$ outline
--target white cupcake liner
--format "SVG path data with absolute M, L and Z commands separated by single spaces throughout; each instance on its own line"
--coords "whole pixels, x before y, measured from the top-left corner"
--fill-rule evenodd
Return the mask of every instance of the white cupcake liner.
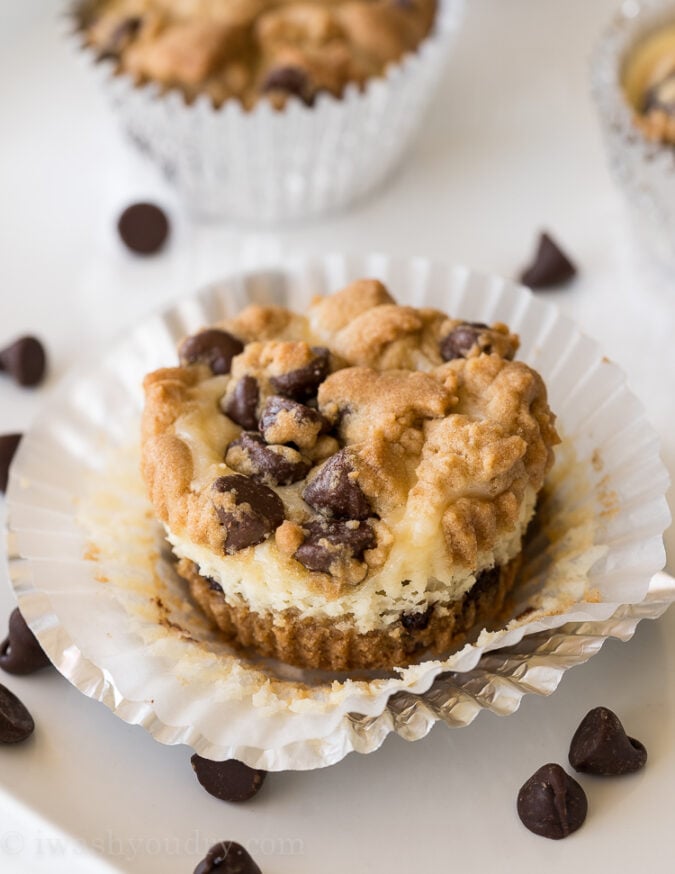
M 409 148 L 437 86 L 462 16 L 465 0 L 440 0 L 436 24 L 430 36 L 400 63 L 390 66 L 385 76 L 371 79 L 362 92 L 352 83 L 341 98 L 321 94 L 312 108 L 292 97 L 283 112 L 276 112 L 266 100 L 247 113 L 236 99 L 216 109 L 205 95 L 188 106 L 180 92 L 174 90 L 162 95 L 157 85 L 136 86 L 129 75 L 115 75 L 114 61 L 99 62 L 91 49 L 84 50 L 124 128 L 174 184 L 191 213 L 203 217 L 225 217 L 268 223 L 307 218 L 342 208 L 376 188 L 393 172 Z M 81 2 L 74 4 L 72 13 L 76 18 Z
M 438 719 L 455 726 L 468 724 L 481 709 L 512 713 L 526 692 L 551 693 L 565 669 L 588 659 L 608 636 L 629 638 L 640 618 L 658 616 L 675 597 L 675 586 L 663 576 L 648 597 L 648 583 L 665 562 L 662 534 L 670 519 L 664 496 L 669 480 L 658 454 L 658 440 L 618 368 L 603 357 L 600 349 L 554 308 L 509 281 L 416 259 L 332 257 L 288 260 L 280 269 L 238 274 L 139 326 L 92 370 L 72 376 L 57 392 L 23 442 L 12 467 L 8 495 L 10 574 L 23 614 L 59 670 L 88 696 L 104 702 L 127 722 L 142 724 L 163 743 L 184 743 L 212 759 L 236 758 L 266 770 L 307 769 L 334 764 L 351 751 L 370 752 L 393 730 L 409 739 L 421 738 Z M 522 338 L 520 357 L 542 372 L 565 439 L 540 508 L 540 532 L 527 547 L 516 613 L 530 611 L 498 632 L 484 633 L 457 653 L 387 674 L 337 675 L 291 668 L 270 660 L 246 660 L 218 639 L 202 615 L 188 603 L 146 499 L 138 472 L 137 428 L 142 404 L 141 379 L 147 371 L 174 362 L 176 340 L 203 325 L 233 314 L 248 302 L 275 302 L 303 312 L 313 293 L 328 293 L 363 275 L 380 277 L 402 303 L 437 307 L 468 320 L 507 322 Z
M 675 262 L 675 147 L 648 140 L 634 123 L 634 112 L 625 95 L 621 79 L 625 60 L 635 45 L 653 30 L 666 23 L 675 23 L 675 2 L 671 0 L 624 0 L 596 49 L 592 65 L 592 90 L 598 110 L 612 173 L 625 194 L 632 212 L 633 225 L 640 238 L 660 259 L 671 264 Z

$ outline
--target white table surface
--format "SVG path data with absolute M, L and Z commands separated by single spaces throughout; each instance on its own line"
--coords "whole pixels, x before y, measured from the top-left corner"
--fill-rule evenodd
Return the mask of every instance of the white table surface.
M 664 461 L 674 473 L 675 278 L 638 248 L 630 233 L 623 201 L 609 178 L 588 89 L 588 59 L 593 44 L 617 2 L 613 0 L 470 0 L 466 24 L 439 96 L 409 163 L 386 190 L 348 214 L 279 232 L 246 232 L 226 224 L 199 226 L 180 215 L 171 191 L 131 153 L 91 80 L 59 35 L 54 3 L 46 0 L 0 0 L 0 342 L 27 331 L 43 336 L 51 356 L 50 378 L 43 388 L 28 392 L 0 380 L 0 433 L 28 428 L 46 393 L 71 365 L 88 359 L 144 315 L 224 273 L 237 250 L 374 251 L 425 255 L 513 276 L 528 257 L 538 228 L 549 227 L 578 261 L 581 275 L 569 289 L 547 293 L 623 366 L 662 437 Z M 34 739 L 21 747 L 0 749 L 0 872 L 190 872 L 209 844 L 224 838 L 248 844 L 266 874 L 335 874 L 339 872 L 478 871 L 558 872 L 595 870 L 669 872 L 674 869 L 669 848 L 675 787 L 675 611 L 657 623 L 643 623 L 632 643 L 610 642 L 590 664 L 570 672 L 551 699 L 528 697 L 518 713 L 504 720 L 484 713 L 466 730 L 437 729 L 414 747 L 395 737 L 371 757 L 353 756 L 327 771 L 271 776 L 261 795 L 248 805 L 231 807 L 206 795 L 193 778 L 187 748 L 162 748 L 141 729 L 127 726 L 52 673 L 5 681 L 29 705 L 38 726 Z M 565 842 L 548 842 L 525 831 L 514 812 L 517 789 L 536 768 L 548 761 L 566 762 L 567 744 L 585 711 L 601 703 L 614 708 L 649 749 L 649 765 L 641 774 L 617 780 L 584 779 L 591 811 L 583 829 Z M 130 201 L 152 197 L 169 208 L 175 227 L 170 247 L 162 257 L 144 261 L 126 255 L 112 232 L 117 213 Z M 0 629 L 14 602 L 2 567 L 0 585 Z M 672 562 L 675 553 L 675 532 L 666 535 Z

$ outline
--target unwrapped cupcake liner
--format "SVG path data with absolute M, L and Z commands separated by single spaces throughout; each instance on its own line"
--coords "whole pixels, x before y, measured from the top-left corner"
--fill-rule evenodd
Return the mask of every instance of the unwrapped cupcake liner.
M 605 358 L 598 346 L 552 306 L 509 281 L 416 259 L 336 256 L 317 259 L 288 259 L 281 267 L 241 271 L 137 327 L 94 367 L 70 377 L 53 396 L 20 447 L 11 470 L 8 498 L 9 570 L 22 613 L 58 669 L 84 693 L 105 703 L 127 722 L 140 723 L 162 743 L 184 743 L 211 759 L 235 758 L 266 770 L 309 769 L 333 764 L 352 751 L 373 752 L 393 730 L 410 740 L 424 736 L 438 719 L 454 726 L 467 725 L 482 708 L 503 714 L 513 712 L 526 692 L 551 693 L 568 667 L 586 661 L 609 636 L 628 638 L 641 618 L 659 616 L 675 596 L 675 585 L 664 575 L 650 582 L 665 562 L 662 534 L 670 519 L 664 497 L 669 478 L 659 458 L 657 438 L 619 369 Z M 174 363 L 176 340 L 210 323 L 229 317 L 249 302 L 282 304 L 302 313 L 313 295 L 329 293 L 364 275 L 382 279 L 401 303 L 435 307 L 467 320 L 508 323 L 523 341 L 518 357 L 542 373 L 564 438 L 538 508 L 537 524 L 528 541 L 510 621 L 497 631 L 481 631 L 459 651 L 390 672 L 356 672 L 348 675 L 305 670 L 239 653 L 223 641 L 189 599 L 144 492 L 139 472 L 138 429 L 143 400 L 140 382 L 147 371 Z
M 230 100 L 217 110 L 205 94 L 188 106 L 179 90 L 162 93 L 157 84 L 137 86 L 129 75 L 115 73 L 114 61 L 99 61 L 93 51 L 82 45 L 82 34 L 75 33 L 77 47 L 84 51 L 121 122 L 133 141 L 155 162 L 178 191 L 187 208 L 196 216 L 268 223 L 307 218 L 343 208 L 379 186 L 395 170 L 410 147 L 437 87 L 463 14 L 464 0 L 441 0 L 434 30 L 416 50 L 388 68 L 385 76 L 369 80 L 363 90 L 351 83 L 340 99 L 322 93 L 311 108 L 292 96 L 283 111 L 275 111 L 267 100 L 261 100 L 253 110 L 246 112 L 238 100 Z M 73 6 L 72 17 L 79 22 L 78 10 L 92 3 L 80 1 Z
M 592 89 L 599 115 L 612 173 L 626 196 L 631 209 L 634 228 L 640 238 L 662 261 L 675 264 L 675 147 L 649 140 L 635 124 L 633 107 L 629 104 L 622 86 L 622 72 L 629 53 L 645 36 L 662 25 L 675 22 L 675 2 L 671 0 L 624 0 L 596 49 L 592 65 Z

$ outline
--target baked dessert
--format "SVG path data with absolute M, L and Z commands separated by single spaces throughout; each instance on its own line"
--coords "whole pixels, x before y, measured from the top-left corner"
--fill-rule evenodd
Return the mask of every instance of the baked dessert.
M 115 60 L 118 71 L 130 74 L 139 83 L 156 82 L 166 89 L 180 89 L 189 102 L 206 93 L 217 107 L 234 97 L 250 108 L 266 95 L 278 109 L 294 94 L 310 106 L 321 91 L 340 97 L 350 82 L 360 87 L 370 78 L 382 76 L 388 66 L 415 50 L 432 29 L 438 0 L 225 0 L 101 0 L 85 5 L 81 25 L 86 41 L 102 57 Z
M 529 366 L 512 360 L 519 342 L 505 325 L 462 322 L 436 310 L 397 305 L 381 282 L 361 279 L 334 295 L 316 298 L 303 316 L 278 307 L 253 305 L 231 319 L 186 338 L 179 347 L 180 366 L 151 372 L 145 380 L 146 402 L 142 426 L 142 471 L 157 518 L 162 522 L 193 597 L 230 640 L 297 665 L 338 670 L 403 666 L 427 652 L 439 654 L 462 642 L 469 630 L 496 617 L 515 581 L 522 540 L 558 440 L 543 381 Z
M 662 143 L 675 144 L 675 22 L 653 31 L 633 48 L 626 61 L 623 73 L 623 86 L 629 102 L 635 112 L 635 123 L 648 139 Z

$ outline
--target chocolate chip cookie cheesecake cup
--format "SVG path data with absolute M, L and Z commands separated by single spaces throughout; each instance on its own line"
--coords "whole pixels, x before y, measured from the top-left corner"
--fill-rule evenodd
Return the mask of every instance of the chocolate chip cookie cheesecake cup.
M 627 197 L 636 233 L 660 259 L 671 264 L 675 263 L 675 3 L 670 0 L 633 0 L 622 4 L 596 49 L 592 69 L 592 87 L 613 174 Z
M 436 89 L 462 16 L 464 0 L 339 0 L 327 4 L 297 0 L 280 4 L 274 0 L 237 0 L 182 3 L 179 10 L 164 0 L 77 0 L 71 10 L 76 45 L 97 75 L 125 130 L 176 187 L 193 215 L 265 222 L 300 219 L 341 208 L 374 189 L 393 172 L 409 148 Z
M 513 360 L 519 341 L 504 325 L 461 322 L 438 310 L 397 305 L 382 282 L 361 279 L 329 297 L 316 298 L 304 316 L 279 307 L 249 306 L 233 319 L 187 337 L 179 347 L 181 366 L 155 371 L 145 379 L 146 405 L 143 419 L 142 470 L 152 503 L 178 559 L 178 571 L 189 583 L 191 594 L 229 640 L 300 667 L 342 670 L 404 666 L 425 654 L 437 656 L 462 643 L 471 629 L 495 621 L 515 582 L 523 538 L 558 441 L 542 378 L 527 365 Z

